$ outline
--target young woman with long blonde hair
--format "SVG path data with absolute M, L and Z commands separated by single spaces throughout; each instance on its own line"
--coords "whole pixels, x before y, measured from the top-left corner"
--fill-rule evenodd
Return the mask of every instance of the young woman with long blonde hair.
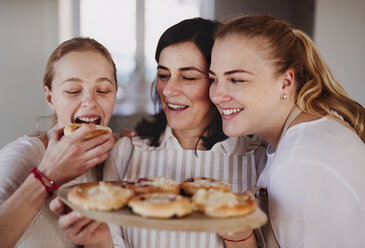
M 345 91 L 334 79 L 309 37 L 301 31 L 290 27 L 287 23 L 273 17 L 260 15 L 253 15 L 238 18 L 220 27 L 213 47 L 210 74 L 211 81 L 210 96 L 222 115 L 224 133 L 229 136 L 256 134 L 268 142 L 268 162 L 258 181 L 258 186 L 268 189 L 269 214 L 274 236 L 280 247 L 364 247 L 365 219 L 365 112 L 363 107 L 349 97 Z

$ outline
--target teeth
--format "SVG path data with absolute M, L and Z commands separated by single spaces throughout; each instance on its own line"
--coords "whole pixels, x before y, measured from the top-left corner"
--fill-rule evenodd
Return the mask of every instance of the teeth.
M 229 115 L 237 113 L 243 110 L 243 108 L 236 108 L 234 109 L 226 109 L 222 110 L 222 113 L 225 115 Z
M 98 120 L 99 118 L 98 117 L 90 118 L 82 117 L 78 117 L 78 119 L 84 122 L 93 122 Z
M 186 107 L 187 106 L 180 105 L 168 104 L 169 107 L 173 109 L 181 109 Z

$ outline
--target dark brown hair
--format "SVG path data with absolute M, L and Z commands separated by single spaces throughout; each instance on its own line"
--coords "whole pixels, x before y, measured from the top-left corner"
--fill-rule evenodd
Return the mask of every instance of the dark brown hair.
M 156 62 L 159 63 L 160 54 L 163 49 L 171 45 L 189 41 L 193 42 L 201 52 L 208 64 L 210 64 L 211 52 L 214 41 L 213 37 L 216 29 L 219 24 L 217 22 L 200 18 L 193 18 L 184 20 L 172 26 L 165 31 L 160 38 L 157 47 L 155 55 Z M 152 99 L 155 104 L 155 109 L 157 113 L 150 119 L 143 118 L 137 125 L 136 130 L 139 137 L 150 139 L 150 146 L 159 146 L 160 142 L 160 138 L 165 129 L 166 129 L 167 121 L 165 114 L 161 106 L 161 102 L 156 89 L 155 82 L 152 85 Z M 203 147 L 207 149 L 211 149 L 213 145 L 220 141 L 224 140 L 228 137 L 222 132 L 222 123 L 221 116 L 215 106 L 212 103 L 212 108 L 214 108 L 215 113 L 212 121 L 204 130 L 197 142 L 196 148 L 200 139 L 203 141 Z M 207 136 L 203 136 L 204 132 L 208 134 Z

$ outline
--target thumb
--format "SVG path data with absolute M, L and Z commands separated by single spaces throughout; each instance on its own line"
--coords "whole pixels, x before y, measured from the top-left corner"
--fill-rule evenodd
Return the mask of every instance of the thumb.
M 63 129 L 65 128 L 62 128 L 52 131 L 49 141 L 50 145 L 52 142 L 52 144 L 58 142 L 61 138 L 63 135 Z
M 53 199 L 49 204 L 49 209 L 58 216 L 60 216 L 64 214 L 64 203 L 57 197 Z
M 245 195 L 249 195 L 247 196 L 253 197 L 252 191 L 248 190 L 247 190 L 242 193 Z

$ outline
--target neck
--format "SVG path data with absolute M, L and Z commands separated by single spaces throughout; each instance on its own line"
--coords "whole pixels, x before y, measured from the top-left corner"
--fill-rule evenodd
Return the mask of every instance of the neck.
M 199 150 L 204 150 L 204 148 L 202 145 L 202 140 L 199 140 L 199 143 L 197 147 L 196 146 L 198 140 L 202 132 L 202 129 L 200 132 L 188 131 L 176 130 L 172 130 L 173 133 L 179 142 L 179 143 L 184 150 L 194 150 L 196 147 L 198 151 Z
M 291 127 L 304 122 L 307 122 L 319 119 L 320 117 L 315 116 L 311 114 L 303 112 L 302 112 L 289 124 L 288 129 Z M 265 137 L 261 137 L 265 140 L 266 140 L 275 150 L 277 146 L 282 133 L 285 130 L 283 130 L 286 120 L 281 126 L 281 127 L 280 131 L 277 131 L 275 132 L 276 136 L 272 136 L 269 138 L 265 139 Z M 289 116 L 288 114 L 288 116 L 287 119 Z
M 262 133 L 264 134 L 258 135 L 262 138 L 267 142 L 268 142 L 275 150 L 279 142 L 281 136 L 283 132 L 284 127 L 287 121 L 294 106 L 294 104 L 292 105 L 285 105 L 285 108 L 280 111 L 277 112 L 274 116 L 278 117 L 277 118 L 268 123 L 267 132 Z

